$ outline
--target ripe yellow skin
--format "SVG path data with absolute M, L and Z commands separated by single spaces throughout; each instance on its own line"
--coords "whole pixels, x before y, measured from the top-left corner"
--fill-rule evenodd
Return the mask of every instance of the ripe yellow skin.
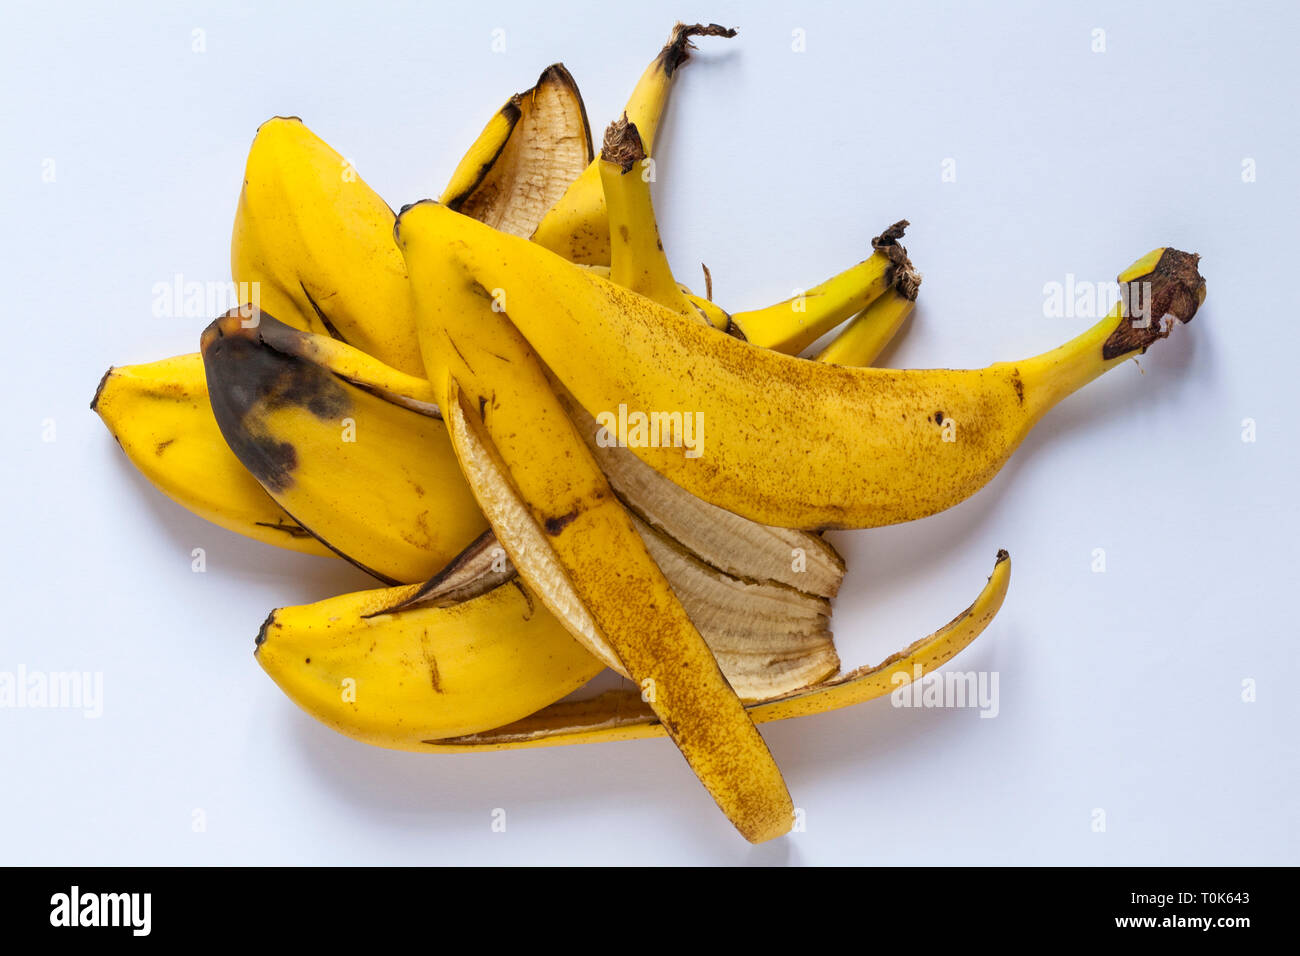
M 286 310 L 307 317 L 311 331 L 334 335 L 404 373 L 419 374 L 422 368 L 403 260 L 392 240 L 394 213 L 343 158 L 296 118 L 275 117 L 259 127 L 248 157 L 232 238 L 232 274 L 236 283 L 258 283 L 262 308 L 285 321 Z
M 640 162 L 634 161 L 626 171 L 618 164 L 601 160 L 596 165 L 600 173 L 610 226 L 611 252 L 610 280 L 697 321 L 705 318 L 689 300 L 674 278 L 661 242 L 651 202 L 649 182 L 643 177 Z
M 592 414 L 618 409 L 703 415 L 704 435 L 699 457 L 688 457 L 686 447 L 633 445 L 633 451 L 649 465 L 701 499 L 762 523 L 794 528 L 873 527 L 925 517 L 958 503 L 989 481 L 1040 417 L 1060 399 L 1121 362 L 1125 356 L 1104 357 L 1103 346 L 1125 330 L 1121 308 L 1066 345 L 1035 358 L 973 370 L 903 370 L 842 367 L 785 356 L 721 334 L 526 242 L 496 233 L 445 209 L 428 204 L 420 212 L 425 257 L 457 262 L 462 286 L 504 290 L 509 318 L 565 387 Z M 1204 294 L 1203 280 L 1198 290 L 1167 288 L 1184 297 Z M 1157 277 L 1162 288 L 1183 281 Z
M 339 596 L 306 606 L 281 608 L 270 615 L 258 639 L 257 661 L 295 704 L 334 730 L 370 744 L 404 750 L 422 750 L 425 740 L 489 730 L 530 714 L 581 687 L 603 667 L 521 588 L 507 583 L 473 599 L 442 608 L 417 608 L 379 615 L 410 597 L 419 586 L 367 591 Z
M 112 368 L 106 374 L 91 406 L 96 411 L 134 465 L 160 490 L 193 513 L 224 528 L 264 542 L 308 554 L 327 555 L 331 553 L 283 511 L 246 470 L 226 445 L 210 408 L 201 355 L 195 353 L 147 364 Z
M 825 348 L 815 356 L 817 361 L 846 366 L 863 366 L 872 364 L 901 328 L 913 311 L 915 303 L 892 287 L 847 324 Z
M 790 355 L 798 354 L 845 319 L 867 308 L 891 288 L 892 273 L 890 260 L 883 253 L 877 252 L 851 268 L 806 291 L 802 296 L 759 309 L 734 313 L 730 320 L 750 344 Z M 863 362 L 843 361 L 836 364 L 867 364 Z

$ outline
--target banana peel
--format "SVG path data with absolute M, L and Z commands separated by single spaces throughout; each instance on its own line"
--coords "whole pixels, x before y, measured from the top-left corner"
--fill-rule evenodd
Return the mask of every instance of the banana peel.
M 409 587 L 363 593 L 273 612 L 258 634 L 257 660 L 289 697 L 311 715 L 342 734 L 387 748 L 427 753 L 487 751 L 654 738 L 668 734 L 639 691 L 611 690 L 591 698 L 550 701 L 514 721 L 500 721 L 501 710 L 483 714 L 483 705 L 499 706 L 499 682 L 482 683 L 484 673 L 514 673 L 522 697 L 531 703 L 601 668 L 590 654 L 571 655 L 577 644 L 564 628 L 549 627 L 519 596 L 527 593 L 508 584 L 446 605 L 411 606 L 419 589 Z M 1001 607 L 1009 587 L 1011 563 L 1004 550 L 999 552 L 990 578 L 972 604 L 941 629 L 914 642 L 875 666 L 859 667 L 773 699 L 748 704 L 747 711 L 756 724 L 828 712 L 882 697 L 944 665 L 985 631 Z M 485 727 L 477 732 L 443 735 L 445 726 L 466 722 L 458 707 L 447 707 L 450 688 L 473 695 L 465 704 Z M 493 669 L 479 667 L 473 657 L 477 641 L 486 641 L 486 654 L 504 653 Z M 490 624 L 514 637 L 514 652 Z M 437 640 L 425 642 L 420 635 L 433 627 Z M 348 679 L 357 693 L 347 697 Z

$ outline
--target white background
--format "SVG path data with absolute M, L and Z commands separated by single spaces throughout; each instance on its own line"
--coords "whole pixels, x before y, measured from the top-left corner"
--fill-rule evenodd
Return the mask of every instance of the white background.
M 151 317 L 155 282 L 228 280 L 229 236 L 246 150 L 260 121 L 294 113 L 342 152 L 393 206 L 439 192 L 462 151 L 505 98 L 561 59 L 580 83 L 597 137 L 669 31 L 674 14 L 640 3 L 550 3 L 9 5 L 0 38 L 3 108 L 4 279 L 3 494 L 6 500 L 2 669 L 102 671 L 106 688 L 101 720 L 66 711 L 0 710 L 0 863 L 1298 863 L 1295 579 L 1297 154 L 1295 17 L 1280 5 L 1199 3 L 739 5 L 713 0 L 679 14 L 741 27 L 736 41 L 706 40 L 677 83 L 661 141 L 656 199 L 674 269 L 693 285 L 707 261 L 718 301 L 735 310 L 783 298 L 862 258 L 882 226 L 909 217 L 908 248 L 926 280 L 913 325 L 883 360 L 895 366 L 976 366 L 1040 352 L 1089 326 L 1090 318 L 1045 316 L 1045 283 L 1108 280 L 1138 256 L 1166 243 L 1201 253 L 1210 296 L 1195 321 L 1056 409 L 991 485 L 963 505 L 917 524 L 834 536 L 851 566 L 834 624 L 845 664 L 872 663 L 945 622 L 977 593 L 1002 546 L 1013 554 L 1012 591 L 994 625 L 950 667 L 1000 673 L 1000 712 L 896 709 L 887 701 L 764 728 L 808 829 L 757 849 L 736 836 L 665 740 L 455 757 L 382 752 L 338 736 L 299 713 L 253 662 L 253 636 L 269 609 L 368 586 L 366 577 L 339 562 L 279 552 L 209 526 L 152 490 L 86 406 L 104 368 L 195 350 L 204 320 Z M 194 547 L 207 549 L 207 573 L 190 571 Z M 507 832 L 491 832 L 496 807 L 507 810 Z M 1091 571 L 1094 548 L 1106 549 L 1106 573 Z M 791 51 L 793 30 L 806 30 L 806 53 Z M 1256 681 L 1258 701 L 1242 702 L 1244 679 Z M 1256 421 L 1258 441 L 1242 442 L 1245 418 Z M 505 30 L 506 52 L 490 50 L 495 28 Z M 193 29 L 205 30 L 206 52 L 192 51 Z M 946 158 L 955 160 L 956 182 L 940 181 Z

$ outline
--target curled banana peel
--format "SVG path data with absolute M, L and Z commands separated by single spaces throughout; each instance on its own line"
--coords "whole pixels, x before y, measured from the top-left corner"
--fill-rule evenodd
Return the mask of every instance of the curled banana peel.
M 664 737 L 667 732 L 639 691 L 611 691 L 584 700 L 560 700 L 603 668 L 517 581 L 483 589 L 473 577 L 469 590 L 414 586 L 357 593 L 273 612 L 257 635 L 257 660 L 283 691 L 305 711 L 339 733 L 385 748 L 434 753 L 508 749 Z M 746 705 L 755 724 L 818 714 L 882 697 L 913 679 L 937 670 L 979 636 L 999 611 L 1009 586 L 1011 565 L 1006 552 L 999 552 L 992 575 L 973 603 L 942 628 L 875 665 L 843 672 L 780 696 Z
M 529 587 L 562 619 L 577 622 L 570 631 L 597 656 L 634 680 L 701 782 L 736 828 L 751 842 L 763 842 L 789 830 L 794 809 L 778 767 L 712 653 L 593 463 L 585 469 L 575 441 L 563 449 L 568 495 L 559 499 L 572 510 L 547 517 L 544 504 L 556 488 L 554 469 L 541 473 L 513 447 L 503 454 L 498 436 L 508 439 L 513 434 L 491 433 L 450 370 L 445 413 L 461 465 L 484 511 Z M 533 415 L 529 432 L 545 432 L 545 423 Z M 655 626 L 642 624 L 648 612 Z
M 544 216 L 593 159 L 591 135 L 585 107 L 573 77 L 561 63 L 546 68 L 533 88 L 512 97 L 492 119 L 458 165 L 440 199 L 442 204 L 503 231 L 526 238 L 532 234 Z
M 1168 333 L 1167 317 L 1190 322 L 1206 291 L 1193 254 L 1158 249 L 1123 274 L 1127 290 L 1143 289 L 1141 314 L 1127 314 L 1123 302 L 1091 329 L 1057 349 L 1033 358 L 972 370 L 905 370 L 843 367 L 778 354 L 716 331 L 525 242 L 489 230 L 434 204 L 409 210 L 398 222 L 418 209 L 427 243 L 422 255 L 454 262 L 460 275 L 449 282 L 505 291 L 510 320 L 577 402 L 595 414 L 621 409 L 696 416 L 704 435 L 693 449 L 649 441 L 631 431 L 630 416 L 618 419 L 618 440 L 658 472 L 705 501 L 764 524 L 807 529 L 876 527 L 928 516 L 962 501 L 990 480 L 1041 416 L 1066 396 Z
M 1006 551 L 1000 551 L 990 579 L 973 603 L 943 628 L 907 646 L 878 665 L 858 668 L 787 696 L 749 706 L 749 713 L 756 724 L 824 713 L 884 696 L 942 666 L 981 634 L 999 611 L 1009 587 L 1011 564 Z M 488 732 L 457 738 L 427 739 L 419 749 L 430 752 L 455 752 L 509 749 L 630 740 L 665 736 L 666 730 L 634 692 L 613 691 L 585 700 L 559 702 L 513 724 Z

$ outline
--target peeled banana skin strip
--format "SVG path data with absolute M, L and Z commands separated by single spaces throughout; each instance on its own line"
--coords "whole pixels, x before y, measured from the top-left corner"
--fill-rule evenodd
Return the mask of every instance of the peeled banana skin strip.
M 756 724 L 828 712 L 886 695 L 901 686 L 936 670 L 977 638 L 991 622 L 1005 599 L 1010 579 L 1011 563 L 1006 551 L 1000 551 L 988 582 L 973 604 L 944 627 L 877 664 L 843 673 L 829 680 L 778 699 L 752 705 L 747 709 Z M 642 739 L 666 736 L 665 730 L 635 692 L 612 691 L 587 700 L 558 702 L 527 718 L 486 733 L 423 742 L 422 752 L 446 753 L 501 750 Z

